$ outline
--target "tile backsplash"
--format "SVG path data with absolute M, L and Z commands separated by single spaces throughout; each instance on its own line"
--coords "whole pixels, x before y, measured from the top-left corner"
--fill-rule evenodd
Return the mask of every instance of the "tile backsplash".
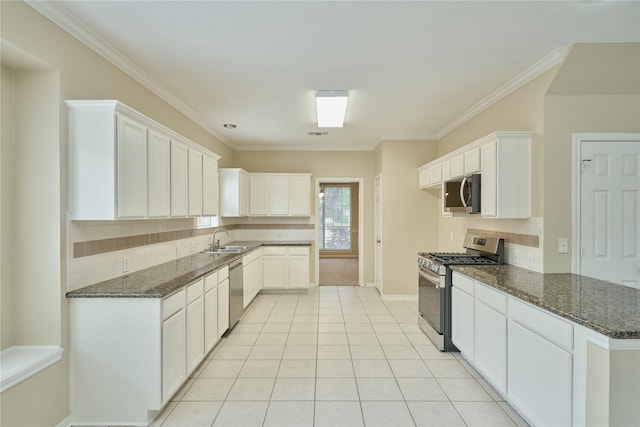
M 147 268 L 206 249 L 211 242 L 212 234 L 218 227 L 198 229 L 194 218 L 176 219 L 124 221 L 68 221 L 67 256 L 67 289 L 72 290 Z M 222 219 L 220 226 L 228 230 L 229 235 L 222 233 L 217 236 L 224 243 L 236 240 L 313 240 L 315 235 L 314 223 L 311 218 L 297 219 L 283 218 L 279 220 L 273 218 L 255 219 Z

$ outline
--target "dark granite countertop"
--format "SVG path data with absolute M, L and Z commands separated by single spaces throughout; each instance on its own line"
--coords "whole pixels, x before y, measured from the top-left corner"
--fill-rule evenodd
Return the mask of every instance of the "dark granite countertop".
M 498 266 L 451 266 L 453 270 L 546 310 L 611 338 L 618 339 L 640 339 L 640 289 L 633 288 L 570 273 L 544 274 L 509 265 Z
M 262 246 L 310 246 L 312 241 L 235 241 L 227 244 L 248 246 L 247 250 L 239 253 L 221 254 L 213 254 L 205 252 L 200 252 L 129 274 L 71 291 L 66 293 L 66 298 L 164 298 L 178 291 L 183 287 L 227 265 L 233 261 L 244 256 Z

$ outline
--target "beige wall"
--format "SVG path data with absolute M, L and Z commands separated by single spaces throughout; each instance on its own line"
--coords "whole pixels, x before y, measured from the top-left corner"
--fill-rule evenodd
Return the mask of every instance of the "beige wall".
M 437 220 L 438 216 L 437 199 L 432 192 L 419 190 L 417 167 L 435 158 L 437 151 L 437 141 L 384 141 L 379 144 L 376 155 L 382 175 L 382 294 L 415 296 L 417 292 L 416 253 L 434 248 L 437 244 Z
M 235 162 L 234 167 L 240 167 L 250 172 L 285 173 L 312 173 L 312 183 L 318 178 L 364 178 L 364 184 L 361 190 L 364 196 L 364 203 L 362 207 L 364 214 L 364 220 L 362 225 L 364 244 L 360 253 L 364 261 L 364 282 L 369 283 L 373 282 L 373 184 L 375 165 L 375 153 L 371 151 L 349 152 L 283 152 L 269 151 L 265 152 L 239 151 L 235 154 Z M 315 276 L 315 266 L 312 262 L 311 277 Z M 315 199 L 312 205 L 315 213 Z
M 562 272 L 571 271 L 571 256 L 558 256 L 556 251 L 558 238 L 565 237 L 572 238 L 573 217 L 572 206 L 572 174 L 573 132 L 640 132 L 640 55 L 640 43 L 616 43 L 612 44 L 591 44 L 577 45 L 572 48 L 544 99 L 545 150 L 544 155 L 544 236 L 545 272 Z
M 0 349 L 4 349 L 16 343 L 16 335 L 14 313 L 14 299 L 13 286 L 9 286 L 14 281 L 13 252 L 15 235 L 13 225 L 14 211 L 13 206 L 15 205 L 13 188 L 15 184 L 14 173 L 14 143 L 13 120 L 13 70 L 3 66 L 0 74 L 1 80 L 0 94 L 2 103 L 0 113 L 1 125 L 0 169 L 1 173 L 0 180 L 2 198 L 0 202 L 0 257 L 1 261 L 0 266 L 0 301 L 1 305 L 0 334 Z

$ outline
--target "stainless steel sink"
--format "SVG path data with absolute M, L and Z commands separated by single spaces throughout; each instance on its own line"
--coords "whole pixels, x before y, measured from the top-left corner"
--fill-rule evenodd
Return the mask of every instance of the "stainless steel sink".
M 222 246 L 213 250 L 208 250 L 206 251 L 207 253 L 218 254 L 239 253 L 249 248 L 249 246 L 243 246 L 239 245 L 237 246 L 231 245 L 229 246 Z

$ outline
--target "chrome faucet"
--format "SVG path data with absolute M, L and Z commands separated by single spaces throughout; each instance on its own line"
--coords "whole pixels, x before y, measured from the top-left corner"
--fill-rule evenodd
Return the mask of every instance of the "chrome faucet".
M 229 233 L 223 228 L 219 228 L 215 230 L 213 234 L 211 246 L 211 250 L 216 250 L 220 248 L 220 241 L 215 239 L 218 232 L 222 231 L 225 232 L 226 235 L 229 236 Z

